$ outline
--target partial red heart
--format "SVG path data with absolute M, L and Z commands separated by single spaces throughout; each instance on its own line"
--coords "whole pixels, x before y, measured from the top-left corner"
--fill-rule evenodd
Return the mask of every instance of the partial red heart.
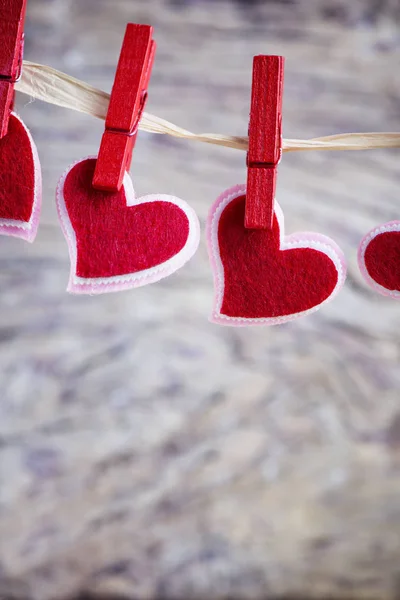
M 7 135 L 0 139 L 0 234 L 18 237 L 30 242 L 34 240 L 38 227 L 41 205 L 41 194 L 42 188 L 40 163 L 35 144 L 28 130 L 22 121 L 16 114 L 12 113 L 10 117 Z
M 283 214 L 276 201 L 272 230 L 258 230 L 246 229 L 244 225 L 246 186 L 236 186 L 225 191 L 217 200 L 210 213 L 207 227 L 209 252 L 214 274 L 215 294 L 214 308 L 211 320 L 216 323 L 235 326 L 280 324 L 315 311 L 338 293 L 344 282 L 346 273 L 345 259 L 340 249 L 330 238 L 315 233 L 300 233 L 284 237 Z
M 375 228 L 368 233 L 361 241 L 358 252 L 358 260 L 360 269 L 363 276 L 367 283 L 379 293 L 396 299 L 400 299 L 400 221 L 391 221 Z
M 111 193 L 94 189 L 92 183 L 96 159 L 90 158 L 74 164 L 61 178 L 57 192 L 57 204 L 61 224 L 69 246 L 71 269 L 68 291 L 76 293 L 96 294 L 142 286 L 156 281 L 171 274 L 182 266 L 196 251 L 199 243 L 200 231 L 197 216 L 191 207 L 180 199 L 166 195 L 152 195 L 136 199 L 134 193 L 130 176 L 126 173 L 123 186 L 119 192 Z

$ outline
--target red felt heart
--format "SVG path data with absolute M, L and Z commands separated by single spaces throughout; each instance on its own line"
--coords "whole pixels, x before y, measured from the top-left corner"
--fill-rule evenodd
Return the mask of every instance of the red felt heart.
M 176 271 L 195 253 L 199 242 L 199 226 L 196 214 L 185 202 L 172 196 L 156 195 L 135 199 L 130 176 L 126 174 L 123 186 L 119 192 L 111 193 L 95 190 L 92 183 L 96 159 L 86 159 L 72 166 L 62 178 L 58 187 L 57 198 L 60 219 L 69 247 L 71 262 L 71 272 L 68 290 L 77 293 L 101 293 L 135 287 L 156 281 Z
M 377 291 L 383 295 L 387 295 L 400 300 L 400 221 L 391 221 L 373 229 L 364 237 L 360 244 L 358 254 L 358 260 L 360 269 L 367 283 Z
M 213 267 L 216 295 L 212 321 L 225 325 L 272 324 L 282 323 L 314 311 L 336 294 L 344 282 L 346 269 L 343 254 L 337 245 L 327 237 L 311 233 L 301 233 L 284 238 L 283 230 L 283 214 L 276 202 L 272 231 L 246 229 L 244 225 L 245 205 L 245 186 L 235 186 L 222 194 L 212 208 L 208 222 L 208 240 L 210 257 Z
M 30 134 L 20 118 L 12 112 L 10 117 L 7 135 L 0 139 L 0 234 L 19 237 L 31 242 L 35 238 L 38 226 L 41 204 L 41 173 L 39 160 L 36 147 Z

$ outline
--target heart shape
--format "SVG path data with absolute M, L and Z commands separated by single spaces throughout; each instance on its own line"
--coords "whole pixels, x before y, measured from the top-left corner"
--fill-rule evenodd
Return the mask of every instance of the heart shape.
M 379 293 L 396 299 L 400 299 L 400 221 L 391 221 L 375 228 L 365 235 L 359 246 L 358 255 L 358 259 L 359 267 L 364 278 L 369 285 Z
M 41 207 L 41 191 L 42 191 L 40 162 L 35 144 L 28 130 L 22 121 L 15 113 L 11 113 L 9 123 L 7 135 L 0 139 L 0 234 L 21 238 L 32 243 L 37 232 Z
M 246 186 L 240 185 L 227 190 L 217 199 L 210 212 L 207 225 L 208 248 L 214 276 L 215 298 L 211 320 L 216 323 L 235 326 L 280 324 L 311 313 L 336 295 L 344 283 L 346 272 L 345 260 L 340 248 L 328 237 L 312 233 L 300 233 L 284 237 L 283 214 L 276 201 L 272 231 L 245 229 L 244 224 Z
M 126 173 L 121 191 L 114 193 L 99 191 L 91 187 L 96 162 L 96 158 L 89 158 L 72 165 L 62 177 L 57 188 L 57 203 L 60 220 L 69 248 L 71 267 L 68 291 L 75 293 L 97 294 L 142 286 L 159 280 L 171 274 L 184 265 L 197 250 L 200 236 L 199 222 L 193 209 L 182 200 L 168 195 L 151 195 L 135 199 L 131 178 Z

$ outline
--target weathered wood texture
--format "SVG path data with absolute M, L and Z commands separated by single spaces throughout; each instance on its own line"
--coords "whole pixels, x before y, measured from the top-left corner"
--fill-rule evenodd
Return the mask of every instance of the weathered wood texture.
M 125 592 L 130 598 L 260 598 L 280 596 L 393 599 L 400 595 L 400 368 L 400 304 L 374 294 L 364 284 L 356 266 L 356 248 L 363 233 L 378 223 L 400 217 L 400 159 L 398 151 L 359 153 L 298 153 L 284 157 L 279 170 L 278 197 L 286 213 L 287 232 L 310 228 L 332 236 L 346 252 L 350 265 L 348 282 L 337 300 L 317 314 L 293 324 L 269 329 L 228 329 L 206 322 L 212 299 L 212 282 L 203 242 L 197 257 L 177 274 L 156 285 L 102 297 L 70 297 L 65 292 L 69 265 L 66 245 L 57 223 L 54 194 L 57 179 L 70 162 L 97 151 L 104 123 L 19 96 L 18 109 L 37 140 L 44 172 L 44 210 L 37 242 L 32 246 L 14 239 L 0 239 L 1 438 L 0 595 L 10 592 L 43 600 L 66 597 L 81 590 Z M 158 50 L 147 109 L 192 130 L 244 134 L 247 130 L 253 54 L 273 53 L 285 56 L 284 137 L 305 137 L 349 131 L 394 131 L 400 129 L 399 3 L 393 2 L 321 0 L 253 2 L 89 0 L 29 0 L 25 58 L 46 63 L 109 90 L 127 20 L 154 24 Z M 246 181 L 245 153 L 140 133 L 131 169 L 137 192 L 173 193 L 191 202 L 204 222 L 210 202 L 227 186 Z

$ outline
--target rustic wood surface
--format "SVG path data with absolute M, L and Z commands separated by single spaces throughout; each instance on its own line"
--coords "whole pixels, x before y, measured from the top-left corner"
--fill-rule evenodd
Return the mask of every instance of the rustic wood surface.
M 123 594 L 130 598 L 268 598 L 286 596 L 392 599 L 400 597 L 400 343 L 400 304 L 374 294 L 364 283 L 356 267 L 356 250 L 361 236 L 376 224 L 399 217 L 400 152 L 300 153 L 285 156 L 280 166 L 277 195 L 286 214 L 286 231 L 311 229 L 334 237 L 349 258 L 349 277 L 340 297 L 317 314 L 282 327 L 241 329 L 221 328 L 206 321 L 212 302 L 212 280 L 203 239 L 198 255 L 178 273 L 156 285 L 101 297 L 75 297 L 65 294 L 69 265 L 66 243 L 57 222 L 54 193 L 57 180 L 69 163 L 97 151 L 103 126 L 98 120 L 18 97 L 18 110 L 35 137 L 43 165 L 44 207 L 38 239 L 32 246 L 16 239 L 1 238 L 0 418 L 0 596 L 44 600 L 69 597 L 80 592 Z M 286 55 L 283 136 L 307 137 L 351 131 L 399 131 L 400 56 L 399 1 L 294 0 L 261 2 L 125 0 L 29 0 L 25 58 L 54 66 L 109 91 L 126 21 L 153 23 L 158 47 L 147 110 L 192 130 L 245 135 L 249 111 L 252 55 L 262 52 Z M 242 152 L 141 133 L 134 156 L 132 173 L 137 193 L 170 192 L 190 201 L 204 223 L 209 205 L 224 188 L 245 181 L 245 156 Z

